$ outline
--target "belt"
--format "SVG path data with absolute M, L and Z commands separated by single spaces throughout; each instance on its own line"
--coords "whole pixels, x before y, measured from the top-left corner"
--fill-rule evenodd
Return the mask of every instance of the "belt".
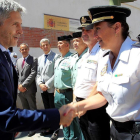
M 92 120 L 97 120 L 101 118 L 98 116 L 102 116 L 103 118 L 107 118 L 107 120 L 111 120 L 110 119 L 107 113 L 106 112 L 106 105 L 104 105 L 104 106 L 96 109 L 88 110 L 86 114 L 87 114 L 89 119 Z M 76 97 L 76 101 L 78 102 L 86 99 L 80 97 Z M 96 114 L 96 115 L 95 116 L 95 114 Z
M 60 89 L 56 88 L 55 90 L 59 93 L 65 93 L 71 91 L 73 91 L 72 88 L 64 89 Z
M 86 99 L 83 98 L 77 97 L 76 97 L 76 101 L 78 102 Z
M 140 122 L 131 121 L 123 122 L 118 122 L 114 120 L 111 119 L 114 126 L 118 131 L 119 132 L 128 132 L 132 134 L 140 133 Z

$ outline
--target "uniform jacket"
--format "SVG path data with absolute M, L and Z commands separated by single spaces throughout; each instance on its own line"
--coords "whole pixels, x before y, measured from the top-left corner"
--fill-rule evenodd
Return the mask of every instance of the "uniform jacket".
M 21 85 L 27 89 L 28 90 L 24 92 L 29 93 L 36 93 L 37 89 L 35 81 L 35 79 L 37 72 L 37 58 L 33 58 L 35 57 L 28 55 L 30 56 L 28 56 L 23 68 L 22 67 L 23 58 L 19 58 L 17 61 L 16 65 L 16 69 L 19 77 L 19 84 L 23 84 Z
M 40 85 L 41 83 L 45 84 L 48 88 L 48 90 L 46 90 L 50 93 L 53 93 L 54 91 L 54 65 L 56 58 L 57 60 L 58 55 L 52 51 L 48 54 L 46 65 L 45 63 L 44 65 L 45 58 L 44 54 L 42 55 L 38 58 L 38 63 L 37 78 L 37 84 Z
M 0 48 L 0 139 L 3 140 L 14 140 L 14 133 L 20 131 L 30 131 L 39 129 L 48 128 L 57 129 L 59 125 L 60 117 L 59 113 L 57 109 L 41 110 L 34 110 L 34 111 L 23 109 L 25 110 L 17 109 L 16 107 L 17 89 L 18 81 L 18 77 L 15 69 L 13 65 L 13 74 L 12 74 L 5 56 L 4 55 Z
M 71 69 L 70 65 L 71 67 L 70 62 L 71 62 L 70 55 L 73 53 L 69 52 L 63 57 L 60 57 L 60 58 L 56 60 L 55 67 L 55 75 L 54 84 L 55 88 L 62 89 L 72 88 L 71 81 Z

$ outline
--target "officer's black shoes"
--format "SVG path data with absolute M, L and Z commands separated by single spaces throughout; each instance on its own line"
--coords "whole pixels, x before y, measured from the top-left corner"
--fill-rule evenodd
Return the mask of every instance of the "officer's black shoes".
M 53 134 L 50 139 L 51 140 L 57 140 L 58 138 L 58 134 L 57 133 L 53 133 Z
M 36 132 L 35 131 L 31 131 L 28 133 L 28 137 L 30 137 L 34 135 L 35 135 Z
M 44 131 L 40 133 L 40 136 L 45 136 L 51 134 L 53 134 L 54 131 Z

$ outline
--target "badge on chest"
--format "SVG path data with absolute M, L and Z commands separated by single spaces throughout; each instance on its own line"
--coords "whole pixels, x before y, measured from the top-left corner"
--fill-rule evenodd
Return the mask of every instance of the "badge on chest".
M 107 63 L 101 71 L 101 76 L 105 76 L 104 75 L 107 71 L 108 65 Z
M 92 64 L 97 64 L 97 61 L 93 60 L 87 60 L 87 63 Z

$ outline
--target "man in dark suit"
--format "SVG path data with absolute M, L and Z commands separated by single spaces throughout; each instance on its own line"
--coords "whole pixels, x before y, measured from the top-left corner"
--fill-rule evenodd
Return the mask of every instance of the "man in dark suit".
M 0 139 L 3 140 L 13 140 L 15 132 L 20 131 L 31 131 L 39 129 L 48 128 L 55 129 L 59 127 L 59 123 L 66 126 L 70 124 L 74 116 L 73 112 L 69 113 L 69 117 L 67 117 L 63 115 L 63 111 L 66 106 L 64 106 L 58 110 L 59 109 L 39 110 L 33 110 L 35 111 L 23 109 L 25 110 L 23 110 L 16 108 L 17 87 L 18 83 L 18 79 L 17 74 L 13 65 L 10 58 L 9 53 L 7 53 L 8 48 L 13 46 L 17 46 L 17 43 L 18 39 L 22 33 L 22 29 L 21 25 L 22 23 L 21 14 L 24 10 L 24 7 L 13 1 L 5 0 L 1 0 L 0 3 Z
M 18 82 L 18 86 L 19 94 L 18 94 L 22 104 L 24 110 L 25 109 L 35 110 L 37 109 L 36 104 L 36 95 L 37 89 L 35 79 L 37 72 L 37 58 L 33 57 L 34 56 L 29 55 L 29 48 L 28 44 L 24 43 L 23 42 L 20 46 L 20 51 L 22 55 L 22 58 L 20 58 L 17 60 L 16 67 L 17 72 L 19 77 Z M 28 135 L 29 137 L 34 135 L 35 133 L 35 131 L 30 131 Z

